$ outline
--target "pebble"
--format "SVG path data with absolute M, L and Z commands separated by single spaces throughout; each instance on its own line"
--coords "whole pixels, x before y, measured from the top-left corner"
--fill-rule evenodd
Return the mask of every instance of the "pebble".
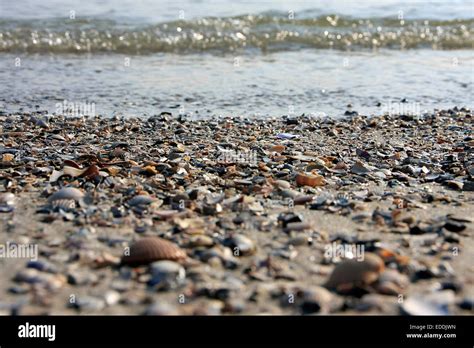
M 244 256 L 251 255 L 255 253 L 256 249 L 254 242 L 249 238 L 243 235 L 234 235 L 226 239 L 224 243 L 232 249 L 234 255 L 238 256 L 242 255 Z
M 301 305 L 301 309 L 303 314 L 313 314 L 311 313 L 327 314 L 338 309 L 342 306 L 342 301 L 325 288 L 321 287 L 313 287 L 303 292 L 303 297 Z
M 302 231 L 310 229 L 312 227 L 310 223 L 302 222 L 289 222 L 291 223 L 287 223 L 285 228 L 285 232 L 296 231 Z
M 174 306 L 168 303 L 162 302 L 155 302 L 147 307 L 144 313 L 144 315 L 151 316 L 160 316 L 177 315 L 178 313 L 177 308 Z
M 338 264 L 337 264 L 326 283 L 325 286 L 329 288 L 340 289 L 360 285 L 366 285 L 374 283 L 378 278 L 384 269 L 384 263 L 382 259 L 375 254 L 369 253 L 365 253 L 363 261 L 358 261 L 355 259 L 347 259 Z
M 104 299 L 92 296 L 80 296 L 76 298 L 74 302 L 69 302 L 69 306 L 78 309 L 82 311 L 91 312 L 95 312 L 100 311 L 104 309 L 106 305 L 106 303 Z
M 150 264 L 150 268 L 151 278 L 149 282 L 150 286 L 156 287 L 167 290 L 176 288 L 184 283 L 186 275 L 185 268 L 178 263 L 172 261 L 166 260 L 162 261 L 157 261 Z
M 55 275 L 38 271 L 37 269 L 28 268 L 19 271 L 15 276 L 14 280 L 21 283 L 35 284 L 39 284 L 52 291 L 55 291 L 61 288 L 65 285 L 66 281 L 65 277 L 61 275 Z
M 432 302 L 419 295 L 414 295 L 416 296 L 411 296 L 404 300 L 401 306 L 401 310 L 403 314 L 414 316 L 427 315 L 437 316 L 448 315 L 449 313 L 447 309 Z
M 11 212 L 14 210 L 15 204 L 15 199 L 16 201 L 15 195 L 9 192 L 5 192 L 7 193 L 0 193 L 0 212 L 7 213 Z
M 112 290 L 108 290 L 104 295 L 104 300 L 107 306 L 113 306 L 120 302 L 121 297 L 120 293 L 116 291 Z

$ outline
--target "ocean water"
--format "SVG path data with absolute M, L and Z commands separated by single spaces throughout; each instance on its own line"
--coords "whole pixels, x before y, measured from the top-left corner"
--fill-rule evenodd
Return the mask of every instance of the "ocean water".
M 418 113 L 453 106 L 473 107 L 474 55 L 474 2 L 470 0 L 405 1 L 401 0 L 268 1 L 182 0 L 172 2 L 136 0 L 66 1 L 0 0 L 0 109 L 9 112 L 20 110 L 47 110 L 52 113 L 78 114 L 92 106 L 94 114 L 145 116 L 167 111 L 198 118 L 214 115 L 256 116 L 260 117 L 307 114 L 341 116 L 348 108 L 371 116 L 388 110 Z

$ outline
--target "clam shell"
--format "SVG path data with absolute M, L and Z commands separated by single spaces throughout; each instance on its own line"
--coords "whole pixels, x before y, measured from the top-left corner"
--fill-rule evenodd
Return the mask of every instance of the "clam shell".
M 183 250 L 173 243 L 158 237 L 147 237 L 139 240 L 131 245 L 129 252 L 129 255 L 124 255 L 122 258 L 122 263 L 125 264 L 135 265 L 140 264 L 146 264 L 160 260 L 180 260 L 186 258 L 186 254 Z
M 378 255 L 370 253 L 366 253 L 363 260 L 359 261 L 356 259 L 346 259 L 335 267 L 326 284 L 326 287 L 333 288 L 338 288 L 339 286 L 352 285 L 367 285 L 376 281 L 381 273 L 384 269 L 384 262 Z
M 54 201 L 63 200 L 72 200 L 76 202 L 77 202 L 81 201 L 84 197 L 84 193 L 78 189 L 73 187 L 65 187 L 54 193 L 54 194 L 49 197 L 48 201 L 49 203 L 53 203 Z

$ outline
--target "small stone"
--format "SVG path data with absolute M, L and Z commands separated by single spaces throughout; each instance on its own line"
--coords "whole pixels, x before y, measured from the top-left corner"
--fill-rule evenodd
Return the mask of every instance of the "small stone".
M 119 292 L 112 290 L 108 290 L 104 295 L 104 299 L 105 303 L 109 306 L 112 306 L 118 303 L 119 302 L 121 297 Z
M 313 287 L 303 292 L 303 300 L 301 305 L 301 309 L 304 315 L 305 314 L 317 313 L 322 314 L 327 314 L 341 307 L 343 301 L 337 300 L 335 296 L 331 292 L 326 289 L 322 287 Z
M 336 265 L 328 280 L 325 285 L 327 288 L 342 289 L 354 286 L 363 285 L 367 285 L 375 282 L 384 269 L 384 263 L 382 259 L 375 254 L 370 253 L 366 253 L 363 260 L 359 261 L 356 259 L 347 259 Z
M 243 256 L 250 255 L 254 253 L 255 253 L 256 249 L 255 245 L 252 240 L 247 237 L 243 235 L 235 235 L 229 238 L 228 238 L 224 241 L 224 245 L 230 247 L 236 256 L 245 255 Z
M 183 284 L 186 275 L 185 270 L 180 264 L 169 260 L 162 261 L 158 261 L 151 264 L 150 267 L 151 278 L 149 282 L 149 286 L 158 287 L 161 289 L 173 289 Z
M 69 306 L 78 309 L 82 311 L 90 311 L 94 312 L 103 310 L 104 309 L 106 304 L 104 299 L 99 298 L 91 296 L 82 296 L 77 298 L 76 298 L 74 302 L 68 302 Z
M 158 316 L 173 315 L 177 315 L 178 313 L 177 309 L 176 307 L 164 302 L 156 302 L 147 307 L 147 308 L 144 313 L 144 315 L 151 316 Z
M 285 228 L 285 232 L 296 231 L 303 231 L 311 228 L 312 227 L 310 223 L 302 222 L 290 222 L 292 223 L 288 223 Z

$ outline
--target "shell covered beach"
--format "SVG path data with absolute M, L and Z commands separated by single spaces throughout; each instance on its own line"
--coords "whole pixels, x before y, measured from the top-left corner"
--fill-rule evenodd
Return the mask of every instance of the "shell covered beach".
M 474 147 L 472 111 L 462 108 L 435 111 L 417 117 L 402 115 L 366 117 L 355 114 L 339 119 L 300 116 L 253 119 L 225 117 L 195 120 L 165 112 L 148 118 L 63 117 L 41 112 L 0 114 L 0 220 L 0 245 L 4 245 L 0 266 L 0 314 L 40 315 L 49 314 L 215 315 L 226 314 L 306 314 L 473 315 L 474 294 L 474 240 L 473 236 L 474 190 Z M 24 245 L 37 246 L 37 258 L 6 257 L 5 249 Z

